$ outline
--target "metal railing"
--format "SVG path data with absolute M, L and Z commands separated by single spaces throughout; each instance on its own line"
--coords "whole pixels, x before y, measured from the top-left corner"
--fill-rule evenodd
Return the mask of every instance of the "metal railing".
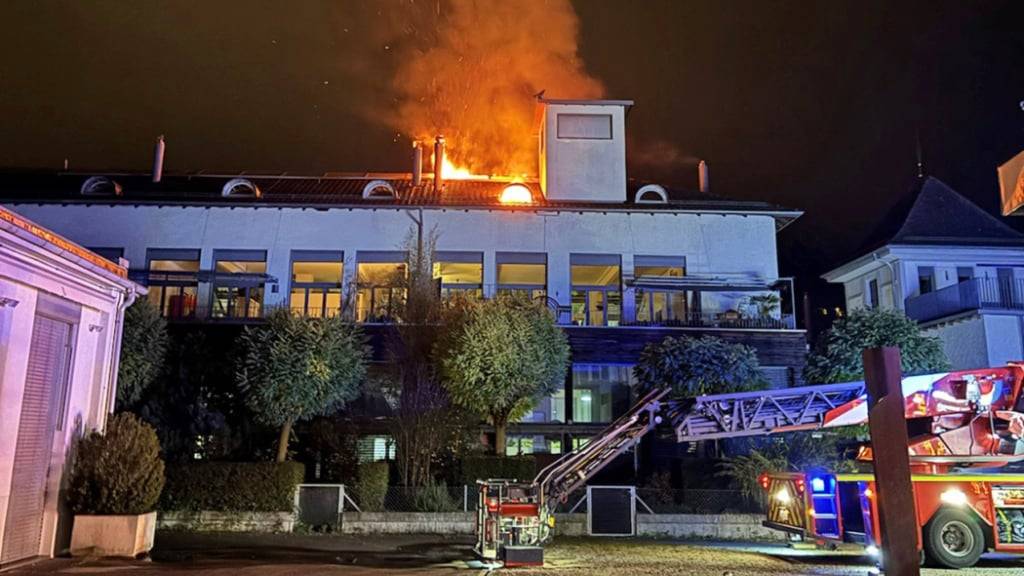
M 1024 310 L 1024 279 L 976 278 L 917 296 L 906 298 L 905 307 L 907 316 L 919 322 L 930 321 L 969 311 L 985 309 L 998 310 Z

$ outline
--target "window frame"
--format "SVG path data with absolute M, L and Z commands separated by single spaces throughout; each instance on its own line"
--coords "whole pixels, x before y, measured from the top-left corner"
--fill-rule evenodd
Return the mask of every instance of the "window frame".
M 319 317 L 330 317 L 341 313 L 345 306 L 343 285 L 344 281 L 344 251 L 298 250 L 292 250 L 290 254 L 289 267 L 289 285 L 287 295 L 288 309 L 293 313 L 299 313 L 303 316 L 309 316 L 310 296 L 311 291 L 320 291 L 323 297 Z M 340 265 L 338 280 L 336 283 L 330 282 L 300 282 L 295 280 L 295 263 L 327 263 Z M 339 308 L 335 314 L 329 314 L 330 310 L 327 306 L 327 295 L 335 291 L 339 296 Z M 297 311 L 296 307 L 292 306 L 292 294 L 296 289 L 304 291 L 302 311 Z
M 547 298 L 548 270 L 547 253 L 497 252 L 495 256 L 495 285 L 497 293 L 525 293 L 532 299 Z M 544 284 L 524 284 L 500 283 L 501 265 L 533 265 L 543 267 Z
M 362 323 L 380 323 L 369 319 L 378 317 L 374 315 L 377 305 L 378 291 L 386 291 L 388 296 L 385 315 L 379 317 L 385 322 L 394 320 L 396 312 L 393 307 L 396 294 L 404 296 L 405 287 L 390 285 L 364 284 L 359 281 L 360 264 L 384 264 L 401 265 L 405 267 L 405 274 L 408 275 L 408 254 L 403 251 L 357 251 L 356 255 L 354 275 L 356 304 L 355 309 L 356 321 Z M 368 290 L 369 298 L 368 315 L 364 318 L 360 318 L 360 310 L 358 304 L 358 299 L 362 290 Z
M 432 271 L 432 276 L 439 284 L 442 296 L 445 297 L 457 294 L 472 295 L 475 291 L 475 297 L 483 298 L 484 273 L 483 253 L 470 251 L 436 251 L 431 263 Z M 434 274 L 434 268 L 443 264 L 477 264 L 480 268 L 479 283 L 445 283 L 442 276 Z
M 145 270 L 146 284 L 151 292 L 155 289 L 160 293 L 159 311 L 162 316 L 166 318 L 180 319 L 195 318 L 198 309 L 201 263 L 201 249 L 148 248 L 146 252 Z M 167 288 L 177 288 L 177 296 L 186 295 L 185 288 L 192 288 L 194 292 L 194 298 L 191 308 L 188 312 L 174 315 L 168 314 L 167 303 L 169 297 L 174 295 Z M 153 270 L 151 265 L 155 261 L 182 262 L 194 262 L 196 266 L 196 272 L 176 272 Z M 154 278 L 155 274 L 164 278 Z M 172 279 L 177 276 L 181 279 Z
M 570 317 L 575 323 L 575 312 L 572 308 L 579 292 L 583 294 L 584 313 L 582 326 L 620 326 L 623 321 L 623 289 L 621 255 L 603 254 L 570 254 L 569 278 L 570 282 Z M 572 278 L 574 266 L 616 266 L 618 270 L 618 279 L 616 285 L 600 285 L 574 284 Z M 592 321 L 591 314 L 592 300 L 596 293 L 601 293 L 602 316 L 601 323 L 596 324 Z M 610 295 L 615 295 L 618 299 L 619 313 L 615 324 L 609 324 Z
M 222 262 L 264 263 L 264 277 L 267 269 L 267 250 L 214 249 L 211 263 L 212 275 L 210 293 L 210 317 L 218 319 L 248 319 L 262 317 L 264 307 L 266 278 L 259 280 L 248 278 L 231 279 L 222 277 L 217 266 Z M 218 313 L 216 305 L 218 298 L 218 290 L 222 288 L 228 290 L 233 296 L 226 299 L 227 305 L 222 314 Z M 242 314 L 238 314 L 234 305 L 237 294 L 241 294 L 245 303 Z M 258 289 L 258 299 L 254 298 Z M 257 302 L 257 306 L 253 307 L 253 302 Z

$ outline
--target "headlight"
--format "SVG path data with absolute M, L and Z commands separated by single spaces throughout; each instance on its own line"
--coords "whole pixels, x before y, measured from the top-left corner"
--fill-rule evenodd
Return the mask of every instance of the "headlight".
M 964 492 L 956 488 L 950 488 L 943 492 L 940 497 L 940 500 L 944 503 L 956 506 L 963 506 L 967 504 L 967 497 Z
M 783 504 L 789 504 L 792 500 L 791 496 L 788 490 L 784 488 L 782 488 L 775 494 L 774 498 L 778 501 Z

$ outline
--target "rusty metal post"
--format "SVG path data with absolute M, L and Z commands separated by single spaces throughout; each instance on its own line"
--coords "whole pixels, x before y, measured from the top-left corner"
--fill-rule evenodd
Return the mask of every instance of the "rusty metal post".
M 867 348 L 862 355 L 868 394 L 868 412 L 881 534 L 881 544 L 884 572 L 891 575 L 904 576 L 918 576 L 920 572 L 917 546 L 919 528 L 917 524 L 908 454 L 908 436 L 905 417 L 905 403 L 901 383 L 902 377 L 899 347 Z

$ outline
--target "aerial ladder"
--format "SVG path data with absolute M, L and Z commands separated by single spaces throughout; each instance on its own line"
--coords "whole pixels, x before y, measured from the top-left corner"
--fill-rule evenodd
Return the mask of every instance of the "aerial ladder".
M 668 388 L 648 390 L 626 413 L 584 444 L 546 467 L 529 483 L 508 479 L 478 480 L 477 554 L 487 560 L 503 560 L 506 566 L 542 564 L 542 544 L 553 535 L 555 508 L 617 457 L 636 446 L 642 438 L 663 424 L 669 426 L 676 442 L 690 442 L 859 425 L 867 422 L 866 388 L 863 381 L 782 389 L 700 396 L 687 399 L 673 399 Z M 1024 425 L 1024 397 L 1021 393 L 1024 368 L 1014 363 L 1004 367 L 907 377 L 902 382 L 910 441 L 908 449 L 916 490 L 941 503 L 941 495 L 917 486 L 918 482 L 938 485 L 947 478 L 974 480 L 973 494 L 986 500 L 968 499 L 982 511 L 977 525 L 991 529 L 992 535 L 983 535 L 990 548 L 1024 552 L 1024 476 L 991 475 L 997 487 L 961 474 L 964 469 L 997 467 L 1024 459 L 1024 446 L 1007 424 L 1013 419 L 1015 430 Z M 785 504 L 804 503 L 779 511 L 772 496 L 766 526 L 818 540 L 839 538 L 841 508 L 839 484 L 855 482 L 860 496 L 872 493 L 873 475 L 817 476 L 809 479 L 806 474 L 781 474 L 759 479 L 771 495 L 786 494 Z M 877 540 L 878 526 L 870 526 L 878 514 L 869 498 L 862 498 L 864 521 L 856 526 L 865 543 Z M 1018 489 L 1020 509 L 1002 507 L 1003 515 L 1020 520 L 1012 526 L 999 526 L 992 494 L 1014 505 Z M 825 477 L 831 490 L 827 495 L 807 492 L 808 482 L 816 488 Z M 923 530 L 938 508 L 929 505 L 920 511 Z M 857 459 L 870 463 L 871 447 L 862 447 Z M 954 566 L 973 556 L 974 551 L 944 564 Z M 1020 536 L 1000 537 L 1000 528 L 1007 534 L 1018 528 Z M 817 501 L 828 505 L 819 513 L 814 509 Z M 928 551 L 926 530 L 920 544 Z

